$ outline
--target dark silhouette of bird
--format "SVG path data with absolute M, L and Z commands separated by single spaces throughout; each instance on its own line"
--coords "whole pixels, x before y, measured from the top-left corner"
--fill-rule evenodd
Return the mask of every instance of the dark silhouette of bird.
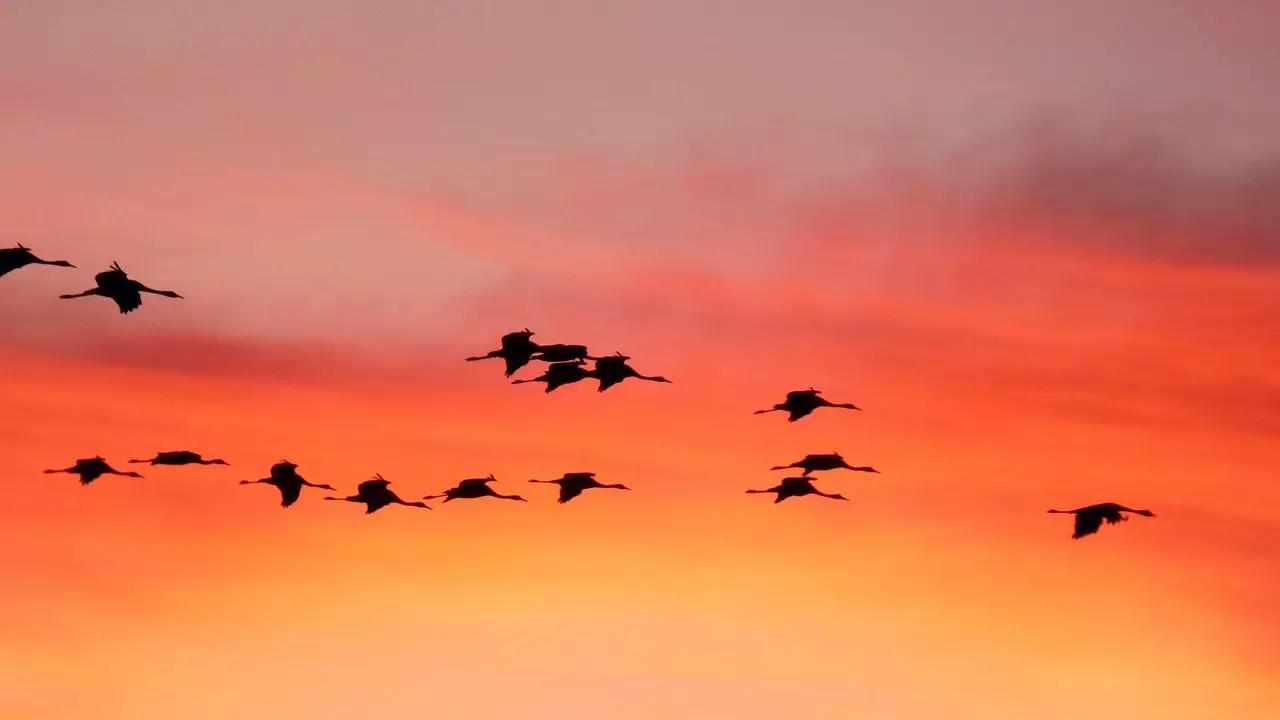
M 803 469 L 802 475 L 807 476 L 812 472 L 839 469 L 880 474 L 875 468 L 867 466 L 850 466 L 838 452 L 824 454 L 809 454 L 800 460 L 787 465 L 773 466 L 770 470 Z
M 578 496 L 586 489 L 596 488 L 630 490 L 627 486 L 620 484 L 601 484 L 595 478 L 595 472 L 575 472 L 566 473 L 560 478 L 552 480 L 544 480 L 530 479 L 529 483 L 546 483 L 559 485 L 559 495 L 558 502 L 562 504 Z
M 51 261 L 43 260 L 32 253 L 30 249 L 19 243 L 15 247 L 0 249 L 0 278 L 10 272 L 32 264 L 38 264 L 72 268 L 76 267 L 66 260 Z
M 592 372 L 586 368 L 584 359 L 570 362 L 558 362 L 550 364 L 542 375 L 534 378 L 513 380 L 511 384 L 518 384 L 534 382 L 542 382 L 546 383 L 545 393 L 549 393 L 564 385 L 578 382 L 592 376 Z
M 113 262 L 110 269 L 95 275 L 96 287 L 77 294 L 67 294 L 59 296 L 62 300 L 96 295 L 111 298 L 117 305 L 121 313 L 126 314 L 139 308 L 142 303 L 141 292 L 149 293 L 172 298 L 183 298 L 174 291 L 152 289 L 128 277 L 118 264 Z
M 191 464 L 210 465 L 230 465 L 225 460 L 218 458 L 205 460 L 200 453 L 184 450 L 159 452 L 151 459 L 131 459 L 129 463 L 148 463 L 153 466 L 161 465 L 178 466 Z
M 485 355 L 468 357 L 466 361 L 476 361 L 494 358 L 503 358 L 506 366 L 505 374 L 508 378 L 521 368 L 528 364 L 539 346 L 530 339 L 535 333 L 527 328 L 523 330 L 502 335 L 500 348 L 489 352 Z
M 497 479 L 491 474 L 483 478 L 471 478 L 462 480 L 456 486 L 439 494 L 424 496 L 424 500 L 443 498 L 445 503 L 455 499 L 471 499 L 483 497 L 491 497 L 519 501 L 528 501 L 519 495 L 505 495 L 497 493 L 488 485 Z
M 746 493 L 777 493 L 776 504 L 790 497 L 797 497 L 807 495 L 816 495 L 827 498 L 839 500 L 849 500 L 840 494 L 830 494 L 821 492 L 813 486 L 810 479 L 806 477 L 789 477 L 783 479 L 779 485 L 765 490 L 746 489 Z
M 1129 520 L 1123 513 L 1129 513 L 1152 518 L 1157 517 L 1152 511 L 1143 509 L 1135 510 L 1113 503 L 1103 503 L 1070 510 L 1059 510 L 1053 509 L 1046 511 L 1050 513 L 1075 514 L 1073 539 L 1079 539 L 1097 532 L 1104 521 L 1108 524 L 1114 524 Z
M 821 397 L 820 392 L 811 387 L 807 390 L 788 391 L 785 402 L 776 404 L 771 409 L 758 410 L 753 414 L 760 414 L 777 411 L 784 411 L 789 413 L 788 422 L 794 422 L 810 414 L 819 407 L 827 407 L 860 410 L 860 408 L 850 403 L 832 403 Z
M 388 505 L 395 504 L 426 509 L 433 509 L 422 502 L 415 502 L 404 501 L 389 489 L 389 481 L 385 480 L 380 474 L 376 474 L 372 479 L 362 482 L 357 487 L 357 494 L 344 497 L 325 496 L 325 500 L 343 501 L 366 504 L 366 514 L 370 514 Z
M 242 480 L 239 484 L 253 484 L 257 483 L 273 485 L 279 489 L 282 499 L 281 507 L 288 508 L 298 500 L 303 486 L 331 490 L 336 489 L 326 484 L 314 484 L 307 481 L 297 473 L 297 465 L 286 460 L 282 460 L 271 467 L 269 477 L 256 480 Z
M 538 345 L 537 350 L 532 359 L 550 363 L 595 360 L 600 359 L 590 355 L 588 349 L 585 345 L 569 344 L 549 344 L 547 345 Z
M 128 477 L 142 478 L 143 476 L 138 473 L 130 471 L 119 471 L 111 467 L 103 457 L 96 456 L 92 458 L 78 459 L 73 466 L 61 469 L 48 469 L 43 472 L 47 474 L 58 473 L 67 473 L 79 475 L 81 485 L 88 485 L 103 475 L 110 474 Z
M 618 352 L 611 356 L 597 359 L 590 375 L 599 381 L 598 392 L 602 392 L 628 378 L 634 378 L 653 382 L 672 383 L 667 378 L 660 376 L 646 376 L 639 373 L 627 363 L 630 357 Z

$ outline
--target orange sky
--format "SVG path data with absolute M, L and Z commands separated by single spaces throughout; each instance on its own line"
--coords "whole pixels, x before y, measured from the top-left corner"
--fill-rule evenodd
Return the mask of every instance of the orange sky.
M 1280 16 L 1241 0 L 1231 22 L 1171 3 L 1051 3 L 1015 37 L 967 20 L 941 36 L 914 10 L 867 2 L 862 18 L 837 3 L 745 1 L 732 19 L 691 4 L 620 2 L 615 17 L 566 0 L 544 15 L 485 16 L 460 3 L 390 3 L 378 18 L 324 6 L 295 24 L 289 0 L 266 2 L 254 17 L 134 0 L 111 13 L 2 9 L 20 31 L 0 52 L 0 158 L 0 246 L 20 241 L 77 269 L 27 267 L 0 280 L 0 717 L 17 719 L 550 718 L 1195 719 L 1280 717 L 1280 443 L 1280 255 L 1274 94 L 1248 92 L 1273 48 L 1247 32 Z M 498 362 L 461 362 L 525 325 L 541 339 L 627 352 L 638 371 L 671 377 L 671 386 L 630 381 L 608 392 L 507 385 Z M 408 500 L 486 473 L 532 502 L 460 501 L 425 512 L 392 506 L 370 517 L 311 490 L 285 511 L 274 488 L 236 485 L 283 457 L 344 492 L 379 472 Z M 228 459 L 232 467 L 144 468 L 145 479 L 106 477 L 88 486 L 39 471 L 99 453 L 116 462 L 181 447 Z M 827 474 L 816 484 L 853 502 L 746 496 L 783 476 L 766 468 L 833 449 L 884 474 Z M 104 299 L 58 301 L 115 259 L 141 282 L 182 292 L 122 317 Z M 1073 543 L 1069 519 L 1043 510 L 1111 501 L 1157 512 Z M 820 411 L 796 424 L 750 412 L 810 384 L 864 412 Z M 630 487 L 555 504 L 555 489 L 524 482 L 582 469 Z M 1014 22 L 1011 4 L 963 0 L 969 11 Z M 1148 32 L 1134 40 L 1107 23 Z

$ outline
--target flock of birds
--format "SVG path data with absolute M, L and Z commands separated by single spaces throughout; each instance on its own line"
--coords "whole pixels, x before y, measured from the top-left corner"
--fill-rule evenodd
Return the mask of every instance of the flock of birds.
M 527 328 L 502 336 L 499 348 L 466 361 L 503 359 L 507 379 L 534 360 L 546 363 L 545 370 L 537 377 L 510 380 L 514 384 L 543 382 L 547 394 L 561 387 L 589 379 L 597 380 L 600 393 L 630 378 L 670 384 L 666 377 L 642 375 L 627 363 L 631 358 L 619 352 L 605 356 L 592 356 L 585 345 L 563 344 L 542 345 L 532 340 L 534 333 Z M 444 504 L 453 500 L 489 497 L 524 502 L 525 497 L 497 493 L 492 486 L 496 477 L 469 478 L 440 493 L 426 496 L 420 501 L 405 501 L 390 489 L 390 482 L 379 475 L 358 484 L 354 495 L 323 497 L 327 500 L 365 504 L 367 515 L 392 504 L 431 510 L 424 500 L 441 499 Z M 850 465 L 838 452 L 811 454 L 787 465 L 773 466 L 772 471 L 799 469 L 801 474 L 787 477 L 768 489 L 748 489 L 747 493 L 774 493 L 776 503 L 794 497 L 811 495 L 838 500 L 849 500 L 840 494 L 822 492 L 813 485 L 810 473 L 842 469 L 856 472 L 879 473 L 874 467 Z M 123 315 L 141 307 L 143 292 L 176 299 L 183 297 L 174 291 L 153 289 L 129 277 L 117 262 L 95 276 L 95 286 L 80 293 L 60 295 L 64 299 L 98 296 L 113 300 Z M 1114 524 L 1128 520 L 1128 514 L 1156 517 L 1150 510 L 1133 509 L 1114 503 L 1104 503 L 1068 510 L 1049 509 L 1048 513 L 1074 514 L 1074 540 L 1096 533 L 1104 523 Z M 311 483 L 300 475 L 296 464 L 283 459 L 271 467 L 267 478 L 244 480 L 239 484 L 267 484 L 278 488 L 285 509 L 299 500 L 303 486 L 336 492 L 330 485 Z M 861 409 L 851 403 L 832 403 L 821 396 L 821 392 L 813 388 L 788 392 L 784 401 L 754 413 L 788 412 L 788 422 L 796 422 L 820 408 Z M 600 484 L 593 472 L 569 472 L 556 479 L 528 481 L 559 485 L 559 503 L 569 502 L 588 489 L 631 490 L 623 484 Z M 101 456 L 80 459 L 69 467 L 43 472 L 76 474 L 85 486 L 106 474 L 142 478 L 138 472 L 116 470 Z M 0 249 L 0 277 L 20 268 L 35 264 L 74 268 L 71 262 L 42 260 L 20 243 L 14 248 Z M 222 458 L 206 459 L 199 453 L 184 450 L 159 452 L 149 459 L 131 459 L 129 463 L 146 463 L 152 466 L 229 465 Z

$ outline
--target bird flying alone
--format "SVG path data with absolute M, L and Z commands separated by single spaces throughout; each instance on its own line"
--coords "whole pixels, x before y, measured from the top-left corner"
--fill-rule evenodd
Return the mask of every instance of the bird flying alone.
M 324 500 L 361 503 L 366 505 L 365 515 L 371 514 L 382 508 L 392 504 L 396 504 L 424 509 L 433 509 L 422 502 L 411 502 L 402 500 L 398 495 L 389 489 L 389 482 L 378 473 L 372 479 L 362 482 L 358 485 L 356 494 L 344 497 L 326 496 Z
M 276 486 L 282 497 L 281 507 L 288 508 L 298 500 L 303 486 L 334 491 L 334 488 L 326 484 L 314 484 L 307 481 L 297 473 L 297 465 L 286 460 L 282 460 L 271 467 L 269 477 L 256 480 L 243 480 L 238 484 L 266 484 Z
M 73 466 L 61 469 L 47 469 L 43 471 L 47 474 L 60 473 L 67 473 L 79 475 L 81 485 L 88 485 L 103 475 L 110 474 L 128 477 L 142 478 L 143 476 L 138 473 L 130 471 L 118 471 L 111 467 L 103 457 L 99 456 L 92 458 L 78 459 Z
M 813 486 L 809 477 L 789 477 L 783 479 L 780 484 L 771 488 L 759 490 L 754 488 L 745 491 L 750 494 L 761 493 L 776 493 L 775 504 L 779 503 L 788 498 L 809 495 L 814 495 L 837 500 L 849 500 L 840 494 L 830 494 L 820 491 Z
M 1157 517 L 1152 511 L 1143 509 L 1132 509 L 1113 503 L 1103 503 L 1070 510 L 1049 509 L 1047 513 L 1068 514 L 1075 514 L 1074 531 L 1071 539 L 1079 539 L 1097 533 L 1104 521 L 1108 524 L 1115 524 L 1127 521 L 1129 517 L 1122 513 L 1129 513 L 1152 518 Z
M 518 495 L 507 495 L 499 494 L 488 485 L 497 479 L 491 474 L 482 478 L 471 478 L 462 480 L 456 486 L 438 494 L 424 496 L 423 500 L 429 500 L 443 498 L 442 502 L 446 503 L 455 499 L 472 499 L 484 497 L 492 497 L 503 499 L 526 502 L 524 498 Z
M 561 478 L 550 480 L 530 479 L 529 483 L 538 483 L 557 484 L 559 488 L 559 494 L 558 503 L 563 504 L 580 495 L 584 490 L 592 488 L 630 490 L 627 486 L 620 484 L 601 484 L 595 478 L 595 472 L 575 472 L 563 474 Z
M 770 470 L 803 469 L 802 475 L 807 476 L 812 472 L 840 469 L 880 474 L 879 470 L 869 466 L 850 466 L 838 452 L 824 454 L 809 454 L 800 460 L 787 465 L 774 466 Z
M 96 295 L 109 298 L 115 302 L 123 315 L 129 313 L 140 307 L 142 303 L 141 293 L 148 293 L 173 298 L 183 298 L 175 291 L 152 289 L 129 277 L 121 268 L 118 263 L 113 262 L 110 269 L 95 275 L 95 287 L 77 294 L 65 294 L 58 297 L 62 299 L 71 299 Z
M 789 413 L 788 422 L 794 422 L 809 415 L 819 407 L 824 407 L 860 410 L 862 409 L 851 403 L 832 403 L 821 397 L 821 392 L 811 387 L 806 390 L 789 391 L 784 402 L 773 405 L 772 408 L 754 411 L 754 415 L 778 411 Z
M 193 464 L 208 465 L 230 465 L 225 460 L 218 458 L 205 460 L 201 454 L 185 450 L 160 452 L 150 459 L 130 459 L 129 463 L 148 463 L 153 466 L 161 465 L 178 466 Z
M 15 247 L 0 249 L 0 278 L 10 272 L 30 265 L 37 264 L 71 268 L 76 266 L 65 260 L 50 261 L 39 258 L 28 248 L 19 242 Z

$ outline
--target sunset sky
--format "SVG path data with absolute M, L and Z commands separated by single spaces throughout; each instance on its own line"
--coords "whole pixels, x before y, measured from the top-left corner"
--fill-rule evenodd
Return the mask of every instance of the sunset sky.
M 0 2 L 0 247 L 19 243 L 78 268 L 27 267 L 0 278 L 0 711 L 5 720 L 537 719 L 542 720 L 1263 720 L 1280 717 L 1280 349 L 1280 4 L 1263 0 L 445 0 L 197 2 L 186 0 Z M 552 392 L 504 380 L 500 361 L 463 363 L 524 326 L 541 342 L 583 343 L 674 383 L 627 382 L 600 395 L 589 382 Z M 529 504 L 483 499 L 372 514 L 309 489 L 286 511 L 274 487 L 237 485 L 283 458 L 345 494 L 377 472 L 408 500 L 490 473 Z M 830 450 L 884 474 L 822 473 L 815 484 L 852 502 L 743 494 L 783 478 L 768 467 Z M 106 298 L 62 301 L 115 260 L 140 282 L 182 293 L 122 316 Z M 1073 542 L 1070 517 L 1044 511 L 1110 501 L 1157 512 Z M 864 411 L 821 410 L 797 423 L 751 413 L 811 385 Z M 525 482 L 581 469 L 633 491 L 590 491 L 560 506 L 553 487 Z M 90 485 L 42 472 L 97 454 L 146 478 L 105 477 Z M 183 447 L 231 462 L 231 467 L 148 468 L 125 461 Z

